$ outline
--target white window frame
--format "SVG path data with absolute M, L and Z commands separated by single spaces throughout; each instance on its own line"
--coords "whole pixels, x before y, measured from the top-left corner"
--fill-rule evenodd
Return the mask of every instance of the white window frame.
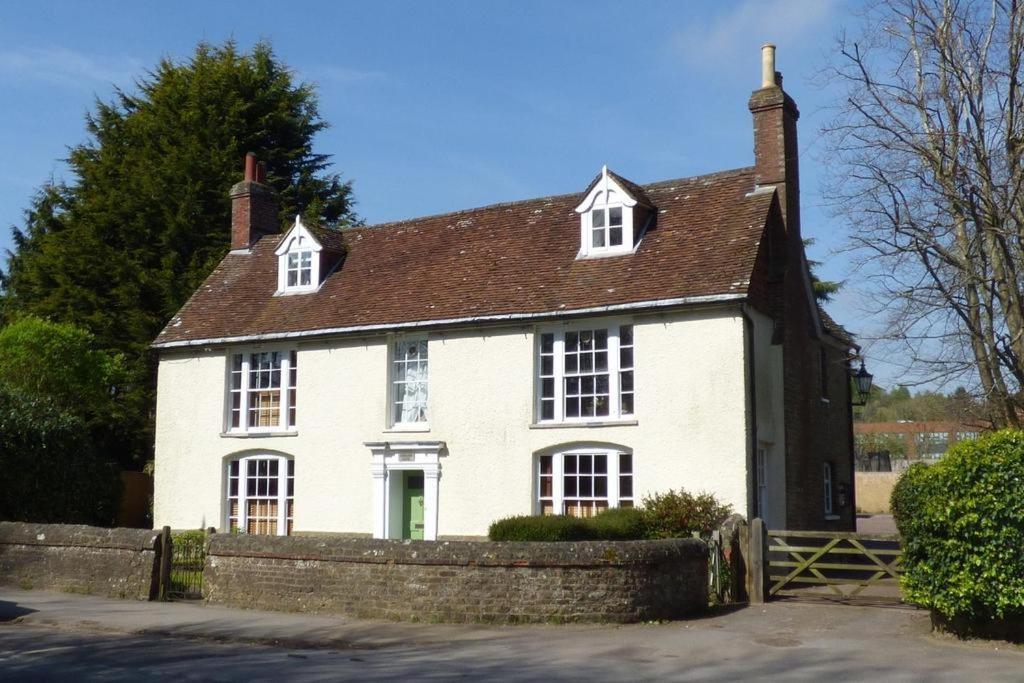
M 637 413 L 636 396 L 636 327 L 632 321 L 624 320 L 580 322 L 553 327 L 539 327 L 535 333 L 535 368 L 534 372 L 535 392 L 535 424 L 581 424 L 635 419 Z M 608 332 L 609 412 L 606 416 L 589 416 L 565 417 L 565 337 L 567 333 L 603 330 Z M 633 332 L 633 344 L 628 347 L 632 348 L 633 365 L 625 370 L 633 373 L 633 389 L 629 392 L 633 399 L 632 412 L 622 412 L 622 392 L 620 352 L 624 345 L 620 344 L 621 327 L 630 326 Z M 550 376 L 542 375 L 543 355 L 543 338 L 545 334 L 554 334 L 553 356 L 554 409 L 553 417 L 548 419 L 543 418 L 543 379 Z
M 625 501 L 634 506 L 637 499 L 636 490 L 636 459 L 632 450 L 605 446 L 582 446 L 565 449 L 551 450 L 537 453 L 533 459 L 534 483 L 533 510 L 536 515 L 544 514 L 543 508 L 548 496 L 542 497 L 543 484 L 542 476 L 551 476 L 551 499 L 552 514 L 566 514 L 564 485 L 566 472 L 564 467 L 566 456 L 593 455 L 603 455 L 607 457 L 607 505 L 606 509 L 622 507 Z M 620 487 L 620 476 L 630 476 L 631 491 L 625 496 Z M 542 475 L 541 460 L 546 457 L 550 457 L 552 462 L 551 475 Z M 628 473 L 620 471 L 620 455 L 628 455 L 630 459 L 630 469 Z M 591 500 L 600 498 L 592 495 Z M 583 498 L 578 495 L 574 498 Z
M 430 348 L 429 337 L 422 335 L 401 335 L 389 337 L 389 345 L 387 379 L 388 384 L 387 393 L 388 397 L 386 423 L 388 428 L 403 431 L 429 431 L 430 407 Z M 421 421 L 403 422 L 396 419 L 395 410 L 398 399 L 398 382 L 397 375 L 398 353 L 400 344 L 421 344 L 426 346 L 427 380 L 427 404 L 425 408 L 425 419 Z
M 823 462 L 823 484 L 824 506 L 824 515 L 830 516 L 835 514 L 834 509 L 833 471 L 832 462 Z
M 604 166 L 599 179 L 583 201 L 574 209 L 580 216 L 580 249 L 576 258 L 601 257 L 632 253 L 636 250 L 635 238 L 636 232 L 634 208 L 638 203 L 608 172 L 607 166 Z M 622 243 L 611 247 L 609 241 L 610 231 L 608 227 L 609 212 L 613 208 L 622 208 Z M 604 233 L 605 237 L 605 245 L 595 246 L 593 239 L 593 214 L 595 210 L 602 211 L 605 219 Z
M 297 408 L 297 378 L 298 352 L 295 348 L 281 347 L 228 349 L 226 358 L 224 433 L 233 435 L 278 433 L 282 432 L 289 433 L 297 431 L 297 409 L 294 421 L 291 416 L 293 407 Z M 253 354 L 279 353 L 281 359 L 279 392 L 280 390 L 279 424 L 271 426 L 249 426 L 250 373 Z M 239 423 L 237 427 L 232 425 L 233 397 L 234 393 L 239 393 Z M 240 387 L 235 388 L 233 384 L 234 376 L 234 360 L 237 355 L 241 355 Z
M 288 521 L 292 521 L 292 531 L 294 531 L 294 459 L 290 457 L 273 453 L 261 452 L 237 457 L 229 457 L 224 462 L 224 530 L 227 534 L 232 531 L 232 518 L 236 519 L 237 533 L 248 533 L 248 502 L 249 498 L 247 483 L 249 476 L 247 472 L 249 463 L 259 461 L 278 461 L 278 481 L 276 535 L 282 536 L 289 535 Z M 237 491 L 235 496 L 230 495 L 232 479 L 231 468 L 234 462 L 238 462 Z M 238 500 L 238 516 L 232 516 L 231 502 L 234 497 Z M 288 500 L 292 502 L 292 515 L 288 514 Z M 292 493 L 289 495 L 289 482 L 292 486 Z M 289 474 L 289 463 L 293 469 Z M 266 498 L 270 496 L 258 496 L 253 497 Z
M 296 223 L 282 239 L 274 254 L 278 257 L 278 283 L 277 294 L 299 294 L 315 291 L 319 288 L 321 277 L 320 267 L 321 263 L 320 253 L 323 249 L 318 241 L 302 222 L 300 217 L 296 215 Z M 310 281 L 306 284 L 301 284 L 301 273 L 303 269 L 301 265 L 303 255 L 308 255 L 310 259 Z M 298 260 L 297 282 L 294 286 L 288 283 L 289 271 L 294 269 L 290 268 L 289 258 L 294 255 Z

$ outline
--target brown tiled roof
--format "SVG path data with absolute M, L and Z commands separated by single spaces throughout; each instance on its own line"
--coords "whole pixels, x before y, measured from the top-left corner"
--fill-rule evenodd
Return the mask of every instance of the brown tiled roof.
M 830 316 L 819 303 L 818 310 L 824 331 L 844 343 L 855 346 L 853 335 Z
M 344 253 L 346 249 L 345 237 L 340 229 L 330 229 L 317 226 L 306 226 L 324 249 L 338 253 Z
M 229 253 L 156 339 L 155 345 L 365 326 L 384 326 L 472 317 L 541 314 L 652 301 L 718 295 L 745 295 L 773 194 L 767 191 L 748 195 L 754 187 L 753 170 L 748 168 L 709 175 L 654 183 L 641 188 L 656 208 L 656 218 L 634 254 L 594 259 L 576 259 L 579 243 L 578 194 L 548 197 L 342 231 L 347 255 L 315 293 L 275 297 L 277 261 L 273 253 L 281 238 L 275 235 L 260 238 L 249 254 Z

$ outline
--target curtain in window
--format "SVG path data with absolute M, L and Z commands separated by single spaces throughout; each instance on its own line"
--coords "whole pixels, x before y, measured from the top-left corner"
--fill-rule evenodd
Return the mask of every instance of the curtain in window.
M 408 423 L 425 422 L 427 418 L 426 412 L 428 393 L 428 374 L 427 341 L 399 342 L 396 349 L 395 370 L 395 423 Z

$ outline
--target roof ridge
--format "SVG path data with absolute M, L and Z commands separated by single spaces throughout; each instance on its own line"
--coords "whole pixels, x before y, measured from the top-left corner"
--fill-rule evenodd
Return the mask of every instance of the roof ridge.
M 340 232 L 348 232 L 395 227 L 406 224 L 451 216 L 452 217 L 537 202 L 552 201 L 577 196 L 581 192 L 570 192 L 489 204 L 481 206 L 436 213 L 361 226 L 341 227 Z M 691 176 L 662 180 L 644 184 L 634 183 L 644 190 L 661 187 L 672 184 L 741 174 L 753 171 L 753 166 L 748 166 Z

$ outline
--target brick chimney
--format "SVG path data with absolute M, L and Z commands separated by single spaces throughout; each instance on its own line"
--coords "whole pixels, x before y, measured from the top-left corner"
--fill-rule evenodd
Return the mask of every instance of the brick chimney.
M 266 170 L 264 162 L 258 162 L 254 154 L 250 152 L 245 156 L 243 180 L 235 184 L 230 191 L 232 203 L 231 236 L 231 250 L 248 250 L 260 235 L 279 233 L 277 199 L 273 190 L 266 184 Z
M 796 237 L 796 243 L 800 244 L 800 217 L 797 124 L 799 112 L 793 99 L 782 90 L 782 74 L 775 70 L 775 45 L 765 44 L 762 48 L 762 86 L 751 94 L 748 106 L 753 116 L 754 134 L 755 180 L 757 187 L 776 186 L 788 234 Z

